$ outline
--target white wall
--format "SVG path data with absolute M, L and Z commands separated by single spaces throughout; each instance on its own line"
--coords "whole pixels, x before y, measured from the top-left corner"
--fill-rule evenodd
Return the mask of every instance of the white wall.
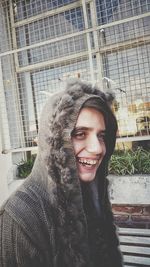
M 11 153 L 10 155 L 10 153 L 8 154 L 0 154 L 0 205 L 2 204 L 4 200 L 6 200 L 9 194 L 8 187 L 8 181 L 7 179 L 9 171 L 12 165 Z
M 149 175 L 145 175 L 117 176 L 109 176 L 110 186 L 109 188 L 110 196 L 111 203 L 116 204 L 143 204 L 150 204 L 150 173 Z

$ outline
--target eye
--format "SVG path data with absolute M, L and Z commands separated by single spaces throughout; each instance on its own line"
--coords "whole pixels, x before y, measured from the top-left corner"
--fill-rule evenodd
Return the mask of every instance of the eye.
M 72 137 L 78 139 L 79 140 L 83 140 L 85 138 L 86 134 L 84 131 L 75 131 L 72 133 Z
M 97 136 L 98 140 L 102 142 L 105 142 L 105 133 L 99 133 Z

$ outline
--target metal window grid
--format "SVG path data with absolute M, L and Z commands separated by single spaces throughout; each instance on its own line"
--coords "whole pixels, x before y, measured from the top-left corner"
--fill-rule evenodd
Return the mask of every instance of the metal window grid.
M 150 76 L 149 72 L 150 66 L 150 5 L 147 0 L 136 0 L 132 1 L 126 0 L 94 0 L 96 1 L 43 0 L 34 1 L 28 0 L 16 0 L 12 1 L 0 0 L 0 25 L 2 25 L 0 31 L 0 80 L 1 86 L 0 93 L 1 127 L 2 149 L 6 151 L 22 151 L 32 149 L 36 146 L 36 139 L 38 131 L 39 117 L 43 106 L 48 96 L 47 93 L 52 93 L 60 90 L 64 84 L 66 79 L 73 76 L 98 83 L 103 90 L 114 90 L 116 95 L 116 101 L 113 108 L 117 118 L 119 127 L 118 141 L 141 140 L 149 140 L 150 128 Z

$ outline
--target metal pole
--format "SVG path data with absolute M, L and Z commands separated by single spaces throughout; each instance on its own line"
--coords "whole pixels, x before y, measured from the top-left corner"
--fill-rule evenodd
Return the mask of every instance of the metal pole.
M 102 91 L 103 89 L 103 85 L 102 81 L 103 75 L 103 70 L 102 55 L 100 53 L 99 42 L 98 37 L 99 39 L 98 35 L 97 24 L 97 20 L 95 1 L 91 1 L 90 4 L 91 15 L 93 30 L 94 41 L 96 53 L 97 69 L 98 83 Z
M 94 73 L 94 69 L 92 55 L 92 51 L 91 46 L 90 37 L 89 33 L 86 33 L 87 43 L 88 51 L 89 61 L 90 67 L 91 79 L 93 83 L 95 82 Z M 88 29 L 88 22 L 87 18 L 86 5 L 85 0 L 82 0 L 83 12 L 85 25 L 85 29 Z
M 6 105 L 4 89 L 3 79 L 2 72 L 2 66 L 1 57 L 0 59 L 0 122 L 1 128 L 0 126 L 1 136 L 1 151 L 2 151 L 6 149 L 10 149 L 11 145 L 10 144 L 10 139 L 9 130 L 7 114 Z

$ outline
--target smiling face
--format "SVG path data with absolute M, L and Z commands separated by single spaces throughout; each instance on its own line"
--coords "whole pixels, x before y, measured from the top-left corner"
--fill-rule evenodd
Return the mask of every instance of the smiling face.
M 79 175 L 79 177 L 82 181 L 89 182 L 93 180 L 94 180 L 97 170 L 100 164 L 101 163 L 106 152 L 105 141 L 104 143 L 105 135 L 105 131 L 106 131 L 104 119 L 103 114 L 99 111 L 93 108 L 84 108 L 80 111 L 75 128 L 73 131 L 72 136 L 72 141 L 76 159 L 77 167 Z

